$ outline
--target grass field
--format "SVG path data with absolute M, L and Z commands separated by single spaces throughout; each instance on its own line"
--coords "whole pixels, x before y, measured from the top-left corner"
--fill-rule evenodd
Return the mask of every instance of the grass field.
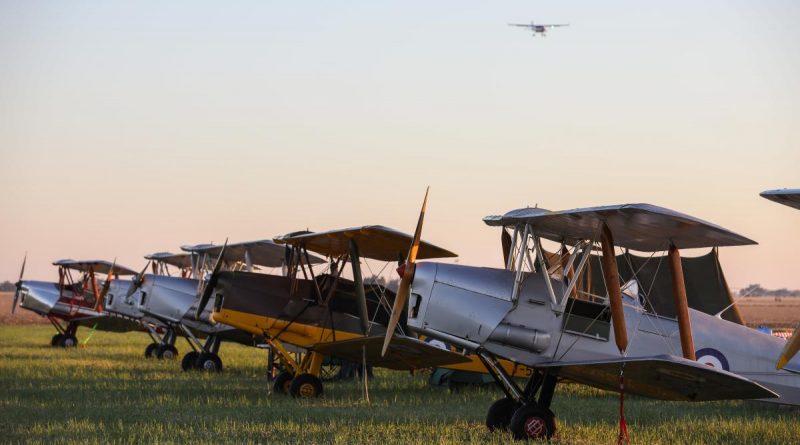
M 48 343 L 53 332 L 49 326 L 4 326 L 0 327 L 0 442 L 93 444 L 98 443 L 314 443 L 445 444 L 468 443 L 492 444 L 513 442 L 507 434 L 487 432 L 483 424 L 486 409 L 501 393 L 493 387 L 452 392 L 427 386 L 426 376 L 379 370 L 370 385 L 371 405 L 362 401 L 360 386 L 354 382 L 326 383 L 324 398 L 304 402 L 271 393 L 265 375 L 265 352 L 226 343 L 220 353 L 227 369 L 220 376 L 181 372 L 178 363 L 143 359 L 143 350 L 149 339 L 143 334 L 95 333 L 87 347 L 69 350 L 51 348 Z M 703 443 L 738 444 L 786 444 L 800 441 L 800 422 L 798 412 L 739 402 L 688 404 L 628 398 L 625 405 L 633 444 Z M 561 385 L 551 408 L 559 417 L 558 443 L 616 443 L 618 397 L 576 385 Z

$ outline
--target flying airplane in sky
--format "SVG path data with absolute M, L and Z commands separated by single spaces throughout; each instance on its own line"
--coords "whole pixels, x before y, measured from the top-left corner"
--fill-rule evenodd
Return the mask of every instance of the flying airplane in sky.
M 538 34 L 542 36 L 546 36 L 547 31 L 552 28 L 569 26 L 569 24 L 535 24 L 532 20 L 530 24 L 509 24 L 509 26 L 512 26 L 525 28 L 533 32 L 534 37 Z

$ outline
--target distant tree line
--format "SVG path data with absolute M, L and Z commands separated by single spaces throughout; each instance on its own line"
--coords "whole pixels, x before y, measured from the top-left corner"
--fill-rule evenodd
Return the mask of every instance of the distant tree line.
M 9 281 L 5 281 L 1 283 L 0 284 L 0 292 L 12 292 L 16 291 L 16 288 L 14 284 Z
M 751 284 L 746 287 L 741 289 L 739 292 L 739 296 L 756 296 L 779 297 L 800 297 L 800 290 L 791 290 L 784 288 L 773 290 L 766 289 L 757 284 Z

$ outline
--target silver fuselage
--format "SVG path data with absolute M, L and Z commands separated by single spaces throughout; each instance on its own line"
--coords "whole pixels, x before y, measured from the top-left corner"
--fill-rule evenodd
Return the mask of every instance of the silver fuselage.
M 186 278 L 147 274 L 140 289 L 141 295 L 138 308 L 144 314 L 168 324 L 181 324 L 191 329 L 207 334 L 213 334 L 233 330 L 230 326 L 212 323 L 209 318 L 211 308 L 206 308 L 197 320 L 194 315 L 199 299 L 197 295 L 199 280 L 191 278 Z
M 601 361 L 620 357 L 610 320 L 592 316 L 601 314 L 604 304 L 586 302 L 584 314 L 566 310 L 565 305 L 554 303 L 542 275 L 537 273 L 525 274 L 517 300 L 512 302 L 515 273 L 507 270 L 432 263 L 419 263 L 416 268 L 408 308 L 408 326 L 417 333 L 438 339 L 472 351 L 483 349 L 495 355 L 529 366 L 546 366 L 555 362 Z M 800 405 L 800 358 L 796 358 L 783 370 L 776 370 L 774 363 L 785 343 L 782 339 L 694 310 L 689 311 L 698 361 L 734 373 L 758 383 L 779 394 L 780 398 L 765 401 Z M 626 357 L 649 356 L 654 354 L 682 355 L 677 321 L 645 311 L 636 297 L 625 296 L 625 318 L 629 341 Z M 564 284 L 551 278 L 553 289 L 564 291 Z

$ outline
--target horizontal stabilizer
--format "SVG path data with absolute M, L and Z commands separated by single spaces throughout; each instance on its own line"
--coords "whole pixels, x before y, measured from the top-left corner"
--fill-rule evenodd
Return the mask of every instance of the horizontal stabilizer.
M 373 336 L 342 341 L 319 343 L 308 349 L 327 355 L 333 356 L 357 363 L 361 363 L 365 353 L 367 363 L 375 366 L 398 370 L 407 370 L 443 366 L 452 364 L 470 362 L 468 358 L 460 354 L 436 347 L 417 339 L 400 336 L 394 337 L 385 356 L 381 355 L 384 337 Z
M 757 383 L 733 373 L 679 357 L 668 355 L 641 357 L 629 357 L 620 359 L 597 361 L 567 362 L 554 362 L 536 365 L 536 367 L 558 368 L 557 375 L 591 386 L 612 391 L 619 391 L 620 366 L 624 363 L 624 386 L 626 392 L 656 399 L 684 401 L 701 401 L 774 398 L 778 395 Z

